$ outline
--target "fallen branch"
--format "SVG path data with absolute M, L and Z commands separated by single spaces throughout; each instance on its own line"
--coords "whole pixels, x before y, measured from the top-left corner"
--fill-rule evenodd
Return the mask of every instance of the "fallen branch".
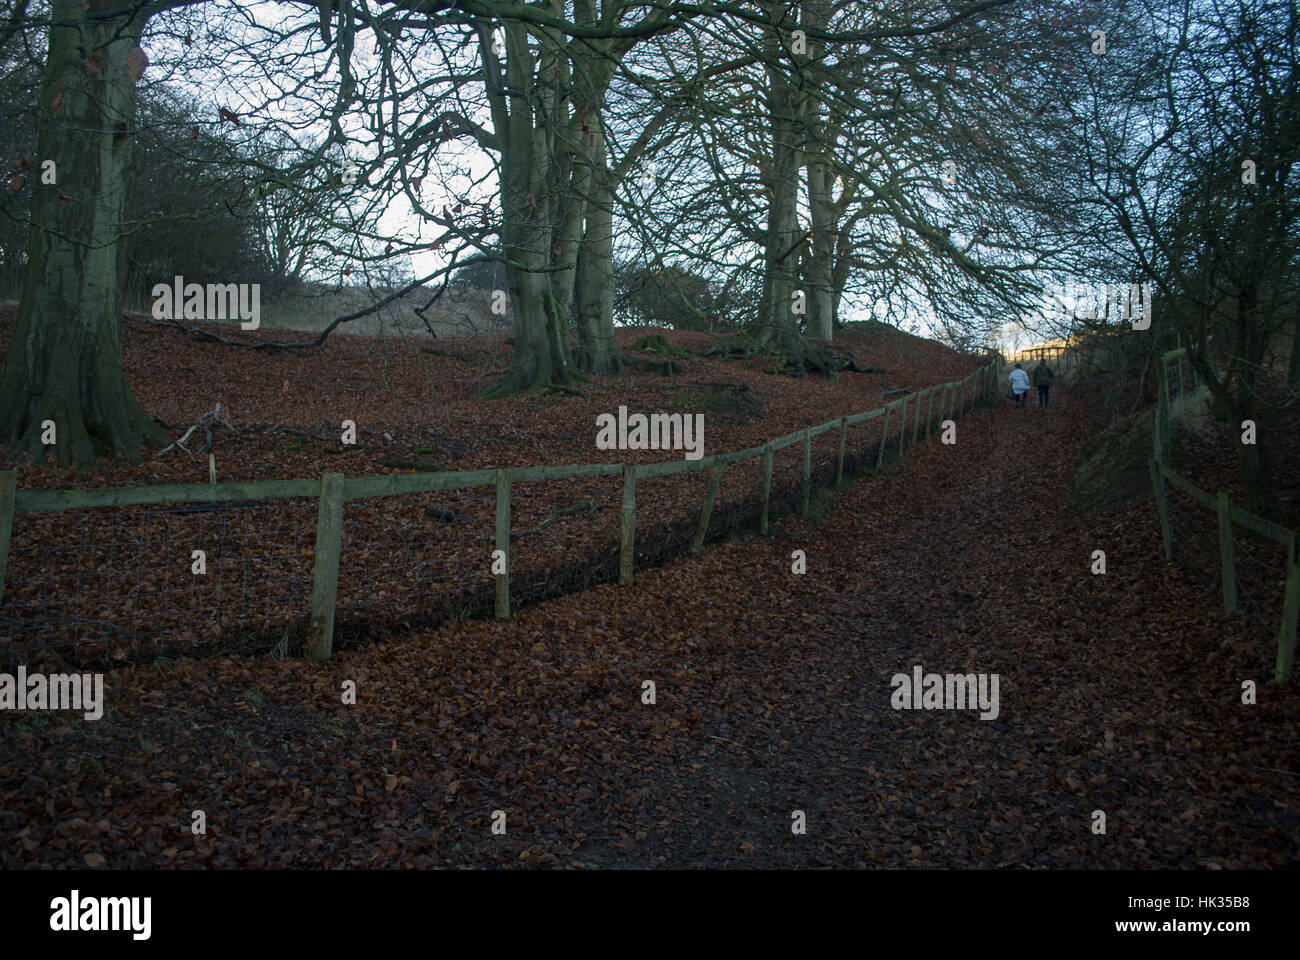
M 509 534 L 512 540 L 541 531 L 562 516 L 583 512 L 590 513 L 594 512 L 596 508 L 592 501 L 584 499 L 568 507 L 560 508 L 551 511 L 550 515 L 537 526 Z
M 180 438 L 158 452 L 159 457 L 174 447 L 178 447 L 183 450 L 197 463 L 195 455 L 184 444 L 197 429 L 203 429 L 206 439 L 205 444 L 197 451 L 200 455 L 207 452 L 211 449 L 213 442 L 212 431 L 207 422 L 210 418 L 213 424 L 225 426 L 238 433 L 231 423 L 220 415 L 221 403 L 217 402 L 214 409 L 203 414 L 198 419 Z
M 458 522 L 462 520 L 462 517 L 454 513 L 431 506 L 425 507 L 425 514 L 444 521 L 453 522 Z

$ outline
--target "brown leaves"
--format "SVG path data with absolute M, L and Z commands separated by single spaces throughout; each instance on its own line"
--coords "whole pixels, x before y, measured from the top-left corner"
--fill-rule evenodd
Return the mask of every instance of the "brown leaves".
M 222 106 L 219 110 L 219 122 L 224 122 L 228 121 L 234 125 L 240 126 L 240 120 L 238 115 Z
M 1259 667 L 1259 645 L 1235 644 L 1222 652 L 1213 599 L 1178 596 L 1173 606 L 1126 578 L 1088 577 L 1085 546 L 1116 543 L 1135 569 L 1160 566 L 1160 537 L 1147 505 L 1096 526 L 1079 525 L 1060 509 L 1060 482 L 1076 448 L 1069 428 L 1001 410 L 961 419 L 957 447 L 922 442 L 878 478 L 846 484 L 817 523 L 781 512 L 770 537 L 746 536 L 660 568 L 638 567 L 636 587 L 599 586 L 519 610 L 511 620 L 417 621 L 435 596 L 487 578 L 475 552 L 492 525 L 492 497 L 479 490 L 347 504 L 339 621 L 369 640 L 320 665 L 267 656 L 147 663 L 113 672 L 114 710 L 94 724 L 0 724 L 0 828 L 8 864 L 66 867 L 467 866 L 1129 866 L 1285 865 L 1294 826 L 1285 764 L 1298 710 L 1294 698 L 1270 697 L 1267 716 L 1235 705 L 1229 680 Z M 592 378 L 580 398 L 477 401 L 475 341 L 438 341 L 442 353 L 394 351 L 382 375 L 372 340 L 343 336 L 302 357 L 231 351 L 131 320 L 122 325 L 125 358 L 146 409 L 173 423 L 192 418 L 193 396 L 238 395 L 253 422 L 240 436 L 217 435 L 222 474 L 233 480 L 315 475 L 344 463 L 350 477 L 380 473 L 383 450 L 330 453 L 339 416 L 453 469 L 592 460 L 590 413 L 682 409 L 682 393 L 714 382 L 743 383 L 764 399 L 764 418 L 709 420 L 709 452 L 737 449 L 877 403 L 880 390 L 960 377 L 970 364 L 937 345 L 847 330 L 842 342 L 890 375 L 844 375 L 835 383 L 793 380 L 695 355 L 683 378 Z M 609 509 L 565 518 L 514 545 L 517 584 L 543 569 L 588 568 L 613 545 L 620 488 L 614 478 L 520 484 L 514 526 L 525 530 L 582 495 Z M 251 625 L 287 609 L 273 582 L 310 581 L 314 503 L 221 514 L 239 549 L 221 575 L 247 577 Z M 954 712 L 893 712 L 887 677 L 915 662 L 939 671 L 1001 672 L 1005 728 Z M 638 549 L 698 512 L 704 483 L 699 476 L 638 483 Z M 22 543 L 115 542 L 107 510 L 79 518 L 27 515 Z M 184 458 L 101 466 L 83 486 L 194 481 Z M 157 606 L 183 563 L 152 576 L 106 552 L 97 580 L 123 576 L 141 612 Z M 221 840 L 178 839 L 175 796 L 221 796 Z M 1099 844 L 1086 827 L 1093 806 L 1131 810 L 1144 843 Z M 722 519 L 757 488 L 754 462 L 728 467 L 713 515 Z M 195 638 L 221 619 L 187 586 L 181 616 Z M 801 459 L 795 449 L 775 458 L 774 493 L 797 489 Z M 669 342 L 698 351 L 716 341 L 705 333 L 667 332 Z M 811 837 L 789 835 L 789 809 L 807 804 Z M 421 513 L 431 500 L 466 520 L 433 525 Z M 813 441 L 816 470 L 834 457 L 835 432 Z M 363 704 L 339 705 L 340 680 L 358 679 Z M 486 812 L 505 808 L 511 835 L 491 837 Z M 873 424 L 850 428 L 850 452 L 871 443 Z M 790 576 L 789 551 L 808 551 L 809 575 Z M 668 460 L 670 453 L 609 451 L 608 459 Z M 640 703 L 641 680 L 657 681 L 658 704 Z M 430 425 L 428 381 L 437 382 L 437 422 Z M 185 541 L 210 527 L 167 527 Z M 641 331 L 618 331 L 623 350 Z
M 126 73 L 132 82 L 138 82 L 143 75 L 149 64 L 149 60 L 146 53 L 137 45 L 128 54 L 125 61 Z
M 90 54 L 83 66 L 85 73 L 92 75 L 97 75 L 100 71 L 101 56 L 98 54 Z
M 63 108 L 66 91 L 61 91 L 55 95 L 51 102 L 50 109 L 52 115 L 58 115 Z

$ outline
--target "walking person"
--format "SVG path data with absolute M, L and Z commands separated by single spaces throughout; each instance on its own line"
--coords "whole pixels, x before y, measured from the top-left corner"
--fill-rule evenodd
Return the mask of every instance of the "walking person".
M 1049 406 L 1049 393 L 1054 373 L 1045 360 L 1041 360 L 1033 375 L 1033 383 L 1037 387 L 1040 408 Z
M 1030 377 L 1023 369 L 1021 364 L 1017 363 L 1009 376 L 1010 386 L 1015 398 L 1015 407 L 1020 408 L 1027 407 L 1027 397 L 1030 387 Z

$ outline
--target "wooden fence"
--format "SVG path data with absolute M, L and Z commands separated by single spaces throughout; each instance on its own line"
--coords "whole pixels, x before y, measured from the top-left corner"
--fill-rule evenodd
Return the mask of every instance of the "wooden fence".
M 811 439 L 832 430 L 839 430 L 835 483 L 842 483 L 849 427 L 878 418 L 884 418 L 875 466 L 882 466 L 892 418 L 897 414 L 899 452 L 907 445 L 909 403 L 912 417 L 911 442 L 916 444 L 924 400 L 927 430 L 937 412 L 941 421 L 957 417 L 999 386 L 1000 361 L 996 359 L 965 378 L 906 395 L 882 407 L 829 421 L 747 449 L 703 458 L 647 464 L 588 464 L 383 475 L 378 477 L 346 478 L 339 472 L 325 473 L 322 478 L 203 484 L 176 484 L 76 490 L 16 489 L 14 472 L 0 470 L 0 603 L 3 595 L 14 513 L 181 503 L 210 503 L 305 498 L 319 499 L 313 570 L 311 607 L 305 651 L 311 659 L 326 660 L 333 652 L 334 619 L 345 500 L 380 497 L 482 486 L 495 486 L 495 547 L 506 558 L 505 573 L 495 574 L 495 616 L 510 617 L 509 579 L 511 487 L 520 482 L 622 474 L 623 480 L 618 583 L 632 585 L 637 480 L 708 470 L 709 482 L 690 550 L 702 551 L 713 506 L 725 467 L 761 456 L 763 465 L 761 532 L 768 532 L 774 452 L 802 443 L 802 482 L 798 509 L 808 512 L 812 490 Z
M 1047 362 L 1053 369 L 1055 383 L 1071 383 L 1077 370 L 1080 353 L 1076 347 L 1057 344 L 1048 346 L 1034 346 L 1018 350 L 1006 356 L 1005 361 L 1010 364 L 1033 364 Z
M 1300 564 L 1297 560 L 1297 533 L 1231 504 L 1225 490 L 1213 495 L 1197 487 L 1168 466 L 1171 443 L 1169 365 L 1171 361 L 1178 361 L 1180 393 L 1186 389 L 1182 384 L 1182 363 L 1186 350 L 1181 348 L 1163 353 L 1158 360 L 1158 402 L 1154 412 L 1153 451 L 1149 464 L 1155 498 L 1159 514 L 1166 562 L 1174 562 L 1174 539 L 1165 486 L 1167 482 L 1218 517 L 1220 575 L 1224 612 L 1230 614 L 1236 611 L 1238 599 L 1233 524 L 1279 544 L 1286 549 L 1286 575 L 1274 677 L 1279 683 L 1287 684 L 1292 676 L 1300 605 Z

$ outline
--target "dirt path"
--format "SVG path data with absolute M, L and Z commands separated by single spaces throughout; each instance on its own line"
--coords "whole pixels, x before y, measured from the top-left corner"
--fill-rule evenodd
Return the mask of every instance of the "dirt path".
M 100 853 L 109 865 L 780 867 L 929 866 L 1177 867 L 1297 865 L 1295 694 L 1270 685 L 1270 642 L 1215 614 L 1215 600 L 1162 562 L 1150 505 L 1086 523 L 1063 510 L 1063 492 L 1079 429 L 1064 391 L 1051 410 L 981 409 L 958 423 L 955 446 L 928 440 L 879 477 L 851 483 L 814 519 L 781 517 L 772 535 L 710 546 L 705 554 L 638 574 L 633 590 L 604 586 L 525 610 L 509 621 L 451 624 L 420 638 L 347 651 L 320 667 L 297 661 L 217 659 L 110 673 L 111 709 L 94 725 L 29 717 L 0 724 L 1 863 L 73 865 Z M 925 672 L 999 675 L 999 716 L 988 721 L 969 710 L 892 710 L 890 678 L 920 665 Z M 208 813 L 209 835 L 196 840 L 178 829 L 197 807 Z M 1240 704 L 1241 680 L 1257 680 L 1259 704 Z M 1094 549 L 1107 551 L 1107 574 L 1089 573 Z M 357 706 L 339 704 L 343 682 L 357 683 Z M 807 573 L 791 574 L 791 551 L 806 551 Z M 793 810 L 806 814 L 807 835 L 791 833 Z M 1093 810 L 1106 813 L 1106 835 L 1092 834 Z M 506 835 L 490 833 L 495 810 L 506 814 Z M 656 683 L 656 704 L 642 703 L 643 680 Z
M 668 822 L 667 836 L 632 845 L 646 862 L 677 865 L 828 866 L 1180 866 L 1296 864 L 1295 752 L 1280 716 L 1295 713 L 1295 694 L 1264 693 L 1285 706 L 1240 706 L 1238 677 L 1268 678 L 1268 644 L 1226 640 L 1203 596 L 1165 592 L 1152 544 L 1085 528 L 1060 509 L 1075 437 L 1067 393 L 1050 410 L 1001 408 L 960 423 L 956 445 L 926 444 L 884 482 L 858 482 L 837 499 L 827 520 L 814 528 L 791 522 L 767 548 L 754 542 L 713 559 L 734 572 L 733 602 L 717 614 L 742 620 L 756 594 L 787 595 L 808 609 L 801 632 L 732 633 L 722 645 L 744 645 L 727 679 L 727 694 L 707 705 L 698 754 L 669 796 L 651 792 L 643 819 Z M 919 665 L 927 672 L 1000 674 L 1001 715 L 983 722 L 970 710 L 892 710 L 890 678 Z M 1206 612 L 1194 634 L 1164 636 L 1157 609 L 1183 596 Z M 807 551 L 810 571 L 802 580 L 781 572 L 792 549 Z M 1108 575 L 1090 573 L 1093 549 L 1107 550 Z M 808 835 L 792 835 L 792 810 L 807 814 Z M 1091 834 L 1094 809 L 1107 814 L 1106 835 Z

